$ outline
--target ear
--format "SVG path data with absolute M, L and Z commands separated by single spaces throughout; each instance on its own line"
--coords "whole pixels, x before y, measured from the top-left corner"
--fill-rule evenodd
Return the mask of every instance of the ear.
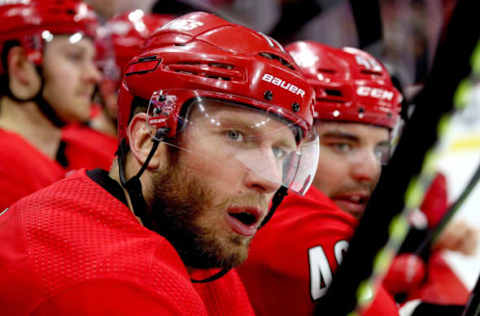
M 151 130 L 146 123 L 147 118 L 146 113 L 137 113 L 132 119 L 127 128 L 127 136 L 129 140 L 130 151 L 131 151 L 133 155 L 140 165 L 143 165 L 151 151 L 153 145 L 151 131 Z M 160 166 L 165 154 L 165 147 L 160 144 L 150 161 L 147 168 L 150 169 L 156 169 Z
M 10 89 L 15 96 L 21 99 L 28 99 L 34 97 L 39 91 L 41 84 L 41 80 L 33 62 L 29 60 L 24 49 L 18 45 L 9 50 L 7 59 L 8 63 L 9 85 Z

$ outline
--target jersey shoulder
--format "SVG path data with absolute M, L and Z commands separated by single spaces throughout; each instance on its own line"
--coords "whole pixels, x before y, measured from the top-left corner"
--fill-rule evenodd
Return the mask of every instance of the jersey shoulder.
M 118 144 L 115 137 L 101 133 L 88 127 L 75 124 L 66 126 L 62 130 L 62 140 L 65 144 L 65 155 L 68 161 L 68 170 L 72 170 L 84 168 L 90 169 L 99 168 L 106 170 L 110 169 Z
M 75 174 L 27 197 L 17 203 L 8 211 L 13 215 L 6 228 L 13 231 L 21 225 L 23 239 L 21 247 L 11 247 L 9 253 L 0 253 L 1 265 L 22 270 L 22 274 L 32 276 L 31 282 L 18 283 L 18 291 L 30 293 L 35 298 L 31 301 L 43 301 L 49 297 L 55 297 L 82 287 L 82 284 L 93 283 L 109 280 L 113 283 L 119 283 L 148 292 L 153 296 L 173 298 L 185 310 L 203 305 L 189 278 L 187 271 L 174 247 L 163 237 L 141 226 L 127 207 L 90 179 L 83 171 Z M 15 279 L 5 282 L 16 285 Z M 32 303 L 22 302 L 27 305 Z

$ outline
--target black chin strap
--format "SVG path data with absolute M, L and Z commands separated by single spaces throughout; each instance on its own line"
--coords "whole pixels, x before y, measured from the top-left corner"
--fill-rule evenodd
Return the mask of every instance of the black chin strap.
M 220 271 L 207 278 L 199 280 L 191 278 L 191 282 L 194 283 L 205 283 L 214 281 L 222 277 L 229 272 L 232 268 L 222 268 Z
M 284 186 L 281 186 L 277 191 L 274 196 L 272 200 L 272 204 L 269 212 L 265 218 L 262 222 L 259 228 L 263 227 L 272 217 L 273 216 L 275 211 L 281 203 L 285 197 L 286 196 L 288 195 L 288 188 Z
M 259 227 L 260 228 L 264 226 L 271 218 L 273 215 L 275 211 L 281 203 L 286 195 L 288 194 L 288 188 L 281 186 L 277 191 L 274 196 L 272 200 L 272 204 L 269 212 Z M 201 280 L 191 279 L 192 283 L 205 283 L 209 282 L 214 281 L 220 278 L 230 271 L 233 268 L 223 268 L 223 269 L 209 277 Z
M 160 142 L 164 139 L 164 135 L 166 135 L 167 129 L 159 129 L 156 134 L 152 139 L 153 145 L 151 150 L 146 160 L 136 175 L 131 178 L 127 181 L 125 174 L 126 158 L 129 148 L 125 139 L 122 140 L 119 146 L 118 151 L 119 175 L 121 184 L 127 192 L 131 201 L 134 214 L 141 219 L 144 226 L 149 230 L 153 230 L 153 224 L 151 216 L 148 216 L 147 211 L 147 205 L 142 192 L 142 187 L 140 178 L 157 149 Z M 191 279 L 192 283 L 204 283 L 214 281 L 223 276 L 230 271 L 230 268 L 226 268 L 205 279 L 199 280 Z
M 146 228 L 153 230 L 153 225 L 151 216 L 148 216 L 147 211 L 147 206 L 142 191 L 142 187 L 140 179 L 141 176 L 147 167 L 150 161 L 157 149 L 159 144 L 163 139 L 164 130 L 159 129 L 155 137 L 152 138 L 153 146 L 147 158 L 136 175 L 131 178 L 127 181 L 125 175 L 126 157 L 129 149 L 127 142 L 123 139 L 118 149 L 119 173 L 121 185 L 126 189 L 131 201 L 134 214 L 139 217 Z
M 166 131 L 165 129 L 159 129 L 156 134 L 152 139 L 153 145 L 151 150 L 146 160 L 137 174 L 127 181 L 125 175 L 126 155 L 129 149 L 127 143 L 124 138 L 120 144 L 118 149 L 119 173 L 121 185 L 126 189 L 131 201 L 134 214 L 141 219 L 144 226 L 152 231 L 153 226 L 152 219 L 147 213 L 147 206 L 142 192 L 142 188 L 140 178 L 157 149 L 159 144 L 164 138 Z M 272 200 L 272 205 L 268 214 L 261 224 L 260 227 L 266 224 L 270 219 L 277 208 L 288 193 L 288 189 L 282 186 L 276 192 Z M 196 279 L 191 279 L 191 283 L 205 283 L 214 281 L 222 277 L 229 272 L 233 268 L 222 268 L 220 271 L 207 278 L 198 280 Z
M 44 116 L 55 126 L 59 128 L 65 127 L 66 123 L 66 122 L 61 119 L 57 114 L 51 105 L 47 102 L 43 96 L 43 88 L 42 89 L 33 99 Z M 43 78 L 42 81 L 43 82 Z
M 66 125 L 66 124 L 57 114 L 51 105 L 47 102 L 43 96 L 43 93 L 45 84 L 45 80 L 43 76 L 42 68 L 38 65 L 36 68 L 38 74 L 40 78 L 40 87 L 37 93 L 32 97 L 23 99 L 16 96 L 11 90 L 9 86 L 7 86 L 7 96 L 18 103 L 34 102 L 37 106 L 41 113 L 56 127 L 60 128 Z

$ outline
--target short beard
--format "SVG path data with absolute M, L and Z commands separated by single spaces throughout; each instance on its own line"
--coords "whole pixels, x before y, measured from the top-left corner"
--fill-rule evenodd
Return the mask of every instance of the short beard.
M 246 251 L 228 251 L 213 231 L 199 225 L 197 220 L 210 208 L 221 209 L 229 204 L 228 200 L 216 206 L 211 203 L 215 195 L 213 190 L 207 187 L 206 181 L 202 181 L 185 170 L 181 169 L 176 161 L 169 168 L 155 173 L 153 177 L 153 198 L 151 210 L 155 231 L 167 239 L 175 248 L 186 266 L 199 269 L 218 268 L 229 269 L 243 262 L 246 258 Z M 235 236 L 228 241 L 241 247 L 249 247 L 242 238 Z

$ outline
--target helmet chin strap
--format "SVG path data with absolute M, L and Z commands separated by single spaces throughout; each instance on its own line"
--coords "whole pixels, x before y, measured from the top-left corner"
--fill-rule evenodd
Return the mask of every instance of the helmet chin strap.
M 137 174 L 128 180 L 126 180 L 125 170 L 126 162 L 126 155 L 129 149 L 127 143 L 124 138 L 120 144 L 118 151 L 119 163 L 119 175 L 121 184 L 127 192 L 131 201 L 134 214 L 141 219 L 143 225 L 148 229 L 153 231 L 153 223 L 151 218 L 147 213 L 147 205 L 142 192 L 142 187 L 140 178 L 157 149 L 159 144 L 165 137 L 168 132 L 168 128 L 158 129 L 152 140 L 153 145 L 149 154 Z M 191 279 L 192 283 L 204 283 L 216 280 L 223 276 L 230 271 L 230 268 L 224 268 L 222 270 L 207 278 L 200 280 Z
M 269 212 L 259 227 L 260 228 L 264 226 L 271 218 L 273 215 L 275 211 L 288 193 L 288 188 L 281 186 L 277 191 L 274 196 L 272 200 L 272 204 Z M 205 283 L 217 280 L 218 279 L 223 276 L 231 270 L 233 268 L 223 268 L 223 269 L 209 277 L 201 280 L 191 279 L 192 283 Z
M 33 97 L 24 99 L 17 97 L 11 90 L 9 86 L 7 89 L 7 96 L 16 102 L 21 103 L 34 102 L 37 106 L 41 113 L 56 127 L 60 128 L 66 125 L 66 122 L 61 119 L 57 114 L 53 108 L 43 96 L 44 88 L 45 84 L 45 80 L 42 73 L 43 73 L 42 69 L 39 65 L 36 68 L 38 74 L 40 78 L 40 86 L 38 91 Z
M 125 169 L 126 163 L 126 156 L 129 150 L 128 145 L 124 138 L 121 142 L 118 150 L 119 164 L 119 174 L 121 185 L 126 189 L 131 201 L 134 214 L 139 217 L 146 228 L 153 230 L 153 225 L 151 217 L 147 213 L 147 206 L 142 191 L 142 187 L 140 177 L 148 166 L 149 163 L 156 151 L 160 142 L 164 139 L 168 129 L 165 128 L 157 130 L 155 137 L 152 137 L 153 145 L 147 158 L 136 175 L 126 181 Z
M 269 212 L 262 222 L 259 228 L 263 227 L 272 217 L 273 216 L 275 211 L 281 203 L 283 201 L 284 197 L 288 195 L 288 188 L 284 186 L 281 186 L 276 192 L 272 200 L 272 202 L 271 207 Z
M 194 283 L 205 283 L 214 281 L 222 277 L 229 272 L 232 268 L 222 268 L 219 272 L 215 273 L 211 276 L 207 278 L 198 280 L 196 279 L 191 278 L 191 282 Z

